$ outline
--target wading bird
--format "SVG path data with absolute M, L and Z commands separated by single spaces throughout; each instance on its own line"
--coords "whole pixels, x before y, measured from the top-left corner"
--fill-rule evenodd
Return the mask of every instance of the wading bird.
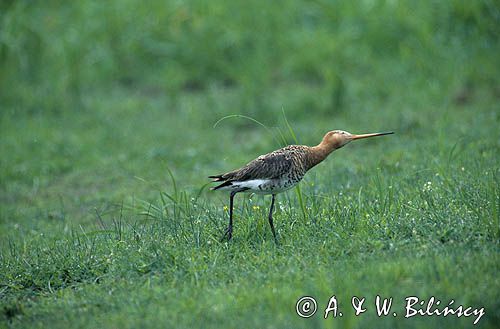
M 306 172 L 327 158 L 329 154 L 354 140 L 391 134 L 394 132 L 374 133 L 357 135 L 339 130 L 335 130 L 326 133 L 320 144 L 311 147 L 303 145 L 290 145 L 267 154 L 262 155 L 240 168 L 220 175 L 208 176 L 215 182 L 222 182 L 211 190 L 223 190 L 230 191 L 229 224 L 222 239 L 227 236 L 228 240 L 232 239 L 233 223 L 233 200 L 235 195 L 240 192 L 246 192 L 272 195 L 271 205 L 268 217 L 269 222 L 275 241 L 277 242 L 275 230 L 272 217 L 276 194 L 283 192 L 293 187 L 302 180 Z

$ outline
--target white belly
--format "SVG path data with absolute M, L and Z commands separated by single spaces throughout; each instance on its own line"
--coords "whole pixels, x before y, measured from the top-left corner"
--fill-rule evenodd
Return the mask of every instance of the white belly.
M 243 192 L 247 192 L 261 194 L 274 194 L 283 192 L 295 186 L 299 182 L 286 181 L 282 181 L 275 179 L 253 179 L 255 180 L 241 181 L 233 181 L 232 185 L 226 186 L 221 188 L 221 190 L 228 190 L 230 191 L 242 189 L 247 189 Z

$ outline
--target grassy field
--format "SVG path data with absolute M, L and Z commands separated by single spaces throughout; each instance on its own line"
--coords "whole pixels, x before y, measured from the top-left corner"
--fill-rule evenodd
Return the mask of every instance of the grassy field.
M 500 320 L 500 78 L 500 11 L 493 1 L 427 1 L 412 3 L 377 1 L 334 3 L 326 1 L 241 2 L 213 1 L 94 1 L 12 1 L 0 5 L 0 328 L 230 328 L 470 328 L 478 316 L 405 316 L 406 297 L 415 296 L 426 302 L 433 296 L 445 305 L 485 308 L 476 328 L 495 328 Z M 396 135 L 355 142 L 337 151 L 308 174 L 298 189 L 278 195 L 275 219 L 279 245 L 275 244 L 266 219 L 271 197 L 240 195 L 236 197 L 234 239 L 230 242 L 218 242 L 227 224 L 228 195 L 209 191 L 207 176 L 237 168 L 257 156 L 289 143 L 318 144 L 324 133 L 335 128 L 357 133 L 395 130 Z M 296 314 L 296 302 L 303 296 L 314 296 L 318 305 L 316 315 L 303 319 Z M 375 296 L 394 299 L 389 316 L 376 316 Z M 342 316 L 323 318 L 331 296 L 336 295 Z M 366 312 L 355 317 L 351 297 L 365 297 Z

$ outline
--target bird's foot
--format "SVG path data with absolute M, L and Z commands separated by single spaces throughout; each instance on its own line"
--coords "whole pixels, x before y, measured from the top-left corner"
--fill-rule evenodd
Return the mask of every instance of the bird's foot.
M 221 243 L 222 242 L 226 239 L 227 236 L 227 241 L 230 241 L 232 237 L 232 226 L 229 226 L 225 231 L 225 232 L 221 239 Z
M 273 235 L 274 241 L 277 246 L 279 245 L 279 242 L 276 235 L 274 233 Z
M 279 242 L 277 238 L 275 236 L 274 238 L 275 244 L 278 245 L 279 245 Z

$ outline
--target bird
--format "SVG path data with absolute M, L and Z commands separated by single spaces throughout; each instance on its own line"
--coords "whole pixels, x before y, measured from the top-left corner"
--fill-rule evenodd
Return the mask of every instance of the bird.
M 242 192 L 272 195 L 271 204 L 268 216 L 269 223 L 275 242 L 278 243 L 273 222 L 273 213 L 276 195 L 292 188 L 297 185 L 308 171 L 323 161 L 334 151 L 355 140 L 392 134 L 395 132 L 386 132 L 362 134 L 354 134 L 341 130 L 333 130 L 326 133 L 319 144 L 314 146 L 298 145 L 290 145 L 260 156 L 238 169 L 221 174 L 209 176 L 213 183 L 220 183 L 210 190 L 230 191 L 229 214 L 229 222 L 221 241 L 225 239 L 231 240 L 233 232 L 233 202 L 236 194 Z

